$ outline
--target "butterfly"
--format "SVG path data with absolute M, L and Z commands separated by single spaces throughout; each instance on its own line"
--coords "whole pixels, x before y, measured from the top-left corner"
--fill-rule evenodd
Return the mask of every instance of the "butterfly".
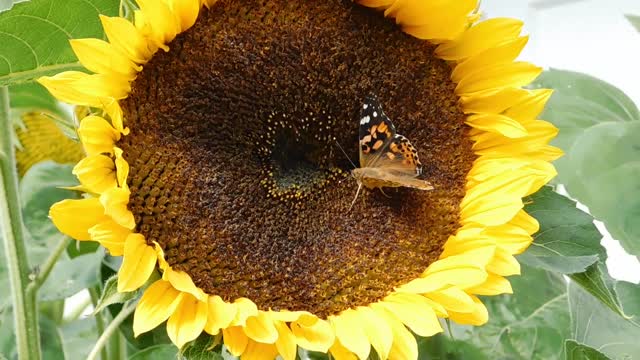
M 358 183 L 358 189 L 351 207 L 355 202 L 363 185 L 369 189 L 388 187 L 407 187 L 422 190 L 430 190 L 434 188 L 430 182 L 418 178 L 422 175 L 422 165 L 419 159 L 417 150 L 405 136 L 396 133 L 395 126 L 383 110 L 376 96 L 370 95 L 365 98 L 359 118 L 359 154 L 360 168 L 353 169 L 351 173 Z

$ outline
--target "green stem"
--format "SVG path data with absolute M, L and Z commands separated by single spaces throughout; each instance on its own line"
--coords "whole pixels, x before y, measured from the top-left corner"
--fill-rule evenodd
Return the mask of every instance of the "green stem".
M 96 327 L 98 334 L 103 334 L 105 329 L 105 323 L 104 318 L 101 312 L 97 312 L 95 315 Z M 100 295 L 100 291 L 99 287 L 95 286 L 88 289 L 91 297 L 91 301 L 95 309 L 99 301 Z M 100 351 L 100 356 L 102 360 L 107 360 L 108 358 L 107 349 L 103 347 Z
M 23 224 L 19 198 L 18 177 L 14 149 L 12 140 L 13 126 L 9 116 L 9 96 L 7 87 L 0 87 L 0 223 L 4 240 L 5 254 L 10 280 L 18 356 L 22 359 L 40 359 L 39 334 L 35 298 L 27 293 L 27 288 L 30 270 L 24 241 Z
M 95 360 L 98 354 L 104 347 L 111 337 L 111 336 L 115 335 L 119 336 L 118 330 L 120 325 L 126 320 L 128 316 L 132 314 L 135 309 L 136 302 L 128 302 L 123 306 L 122 310 L 118 314 L 102 333 L 98 340 L 94 346 L 90 354 L 88 355 L 87 360 Z
M 63 236 L 63 237 L 46 260 L 40 267 L 39 273 L 37 275 L 29 285 L 27 291 L 36 292 L 44 283 L 48 277 L 58 260 L 60 256 L 66 249 L 72 239 L 67 236 Z

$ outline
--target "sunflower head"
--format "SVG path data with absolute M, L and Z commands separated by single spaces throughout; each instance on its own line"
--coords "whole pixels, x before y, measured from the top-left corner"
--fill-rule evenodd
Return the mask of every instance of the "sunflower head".
M 434 3 L 399 1 L 252 2 L 216 1 L 201 9 L 197 0 L 164 0 L 153 5 L 141 0 L 133 24 L 118 18 L 101 18 L 110 43 L 92 39 L 74 40 L 73 47 L 82 63 L 97 74 L 65 73 L 39 80 L 60 99 L 101 109 L 103 115 L 83 118 L 78 132 L 88 155 L 73 169 L 91 197 L 57 203 L 50 211 L 57 228 L 77 239 L 100 241 L 113 255 L 124 255 L 118 285 L 120 292 L 141 287 L 157 267 L 163 276 L 147 288 L 135 312 L 134 331 L 141 334 L 166 321 L 170 338 L 180 347 L 203 332 L 220 334 L 231 354 L 248 358 L 257 356 L 295 358 L 296 347 L 332 353 L 336 358 L 367 358 L 372 345 L 380 358 L 415 358 L 418 354 L 412 333 L 427 337 L 442 330 L 437 317 L 449 317 L 458 322 L 479 325 L 487 321 L 487 312 L 476 295 L 494 295 L 512 291 L 504 276 L 518 274 L 519 266 L 513 255 L 526 249 L 538 224 L 522 210 L 522 199 L 551 179 L 556 172 L 549 163 L 559 152 L 546 144 L 557 132 L 550 124 L 535 119 L 550 93 L 520 89 L 540 72 L 539 67 L 513 61 L 526 42 L 519 22 L 503 19 L 474 24 L 476 1 L 445 1 Z M 358 131 L 363 98 L 374 93 L 399 131 L 412 142 L 433 191 L 421 191 L 407 187 L 367 191 L 350 208 L 357 185 L 349 175 L 359 152 Z M 93 54 L 105 50 L 115 59 L 106 65 Z

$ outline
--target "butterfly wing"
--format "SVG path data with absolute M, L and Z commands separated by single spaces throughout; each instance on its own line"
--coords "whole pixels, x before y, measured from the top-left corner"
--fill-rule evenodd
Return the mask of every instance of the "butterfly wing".
M 374 166 L 376 162 L 386 150 L 397 133 L 393 124 L 383 111 L 377 97 L 370 95 L 365 98 L 360 115 L 359 138 L 359 151 L 360 165 L 362 168 Z
M 366 97 L 365 101 L 362 108 L 360 119 L 359 137 L 360 155 L 360 166 L 363 168 L 381 168 L 401 174 L 416 176 L 422 174 L 422 164 L 420 163 L 416 149 L 407 138 L 396 133 L 395 127 L 390 119 L 384 112 L 378 100 L 375 96 L 370 95 Z

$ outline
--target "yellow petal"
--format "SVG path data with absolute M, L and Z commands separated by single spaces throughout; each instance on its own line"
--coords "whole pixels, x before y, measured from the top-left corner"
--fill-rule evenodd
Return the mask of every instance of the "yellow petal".
M 122 264 L 118 273 L 118 292 L 128 292 L 136 290 L 146 282 L 154 270 L 157 259 L 155 251 L 151 246 L 147 245 L 143 235 L 134 233 L 127 237 L 124 248 L 124 255 Z
M 140 334 L 153 329 L 166 320 L 172 315 L 180 302 L 183 295 L 172 287 L 170 283 L 162 280 L 158 280 L 146 289 L 137 306 L 135 311 L 133 325 L 134 334 L 136 337 Z
M 167 333 L 172 342 L 179 348 L 188 342 L 196 339 L 202 332 L 207 319 L 207 315 L 208 309 L 207 302 L 200 301 L 189 294 L 184 294 L 180 303 L 168 320 L 167 325 Z
M 335 343 L 330 347 L 331 358 L 338 360 L 357 360 L 358 358 L 357 356 L 348 350 L 342 345 L 338 339 L 336 339 Z
M 518 103 L 523 101 L 530 96 L 530 91 L 528 90 L 516 87 L 506 87 L 501 89 L 475 93 L 460 97 L 460 102 L 465 113 L 493 113 L 497 114 L 501 113 L 510 107 Z
M 123 157 L 123 152 L 120 148 L 114 147 L 115 161 L 115 166 L 117 170 L 117 182 L 120 187 L 126 187 L 126 180 L 128 176 L 129 172 L 129 165 Z
M 172 0 L 170 4 L 173 11 L 177 16 L 179 20 L 180 28 L 180 33 L 190 28 L 195 22 L 198 16 L 199 11 L 200 7 L 200 0 Z
M 248 317 L 258 315 L 258 310 L 256 304 L 250 300 L 246 298 L 238 298 L 233 303 L 237 310 L 235 316 L 230 325 L 233 326 L 244 326 Z
M 528 41 L 528 36 L 524 36 L 503 43 L 496 47 L 487 49 L 469 58 L 463 62 L 455 66 L 455 69 L 452 71 L 451 78 L 454 82 L 459 82 L 464 78 L 490 65 L 495 64 L 509 63 L 516 59 Z
M 402 25 L 403 31 L 420 39 L 430 40 L 431 39 L 448 40 L 456 38 L 463 33 L 468 23 L 467 15 L 477 7 L 477 0 L 457 0 L 455 1 L 427 2 L 428 1 L 407 1 L 404 6 L 399 7 L 396 19 L 398 23 Z M 438 16 L 430 15 L 437 12 Z
M 174 288 L 182 292 L 190 294 L 200 301 L 206 301 L 206 295 L 203 290 L 199 289 L 194 283 L 191 277 L 186 273 L 182 271 L 177 271 L 167 267 L 163 275 L 163 279 L 170 282 Z
M 106 115 L 108 115 L 114 128 L 120 134 L 128 135 L 130 131 L 128 128 L 123 128 L 123 113 L 121 108 L 118 102 L 114 99 L 107 103 L 103 103 L 102 106 Z
M 503 276 L 518 275 L 520 274 L 520 265 L 516 259 L 508 252 L 502 248 L 498 247 L 494 256 L 494 257 L 487 267 L 487 270 L 495 274 Z
M 474 303 L 473 310 L 469 312 L 463 313 L 450 312 L 450 318 L 456 322 L 460 324 L 464 324 L 473 325 L 479 326 L 485 324 L 488 320 L 488 312 L 486 308 L 478 298 L 474 296 L 471 297 Z
M 466 94 L 511 86 L 516 87 L 527 85 L 537 77 L 542 72 L 542 68 L 526 62 L 512 62 L 514 63 L 496 64 L 486 66 L 462 78 L 456 87 L 455 93 L 460 96 Z
M 97 99 L 99 101 L 99 105 L 113 101 L 110 99 L 122 99 L 126 98 L 131 89 L 128 77 L 116 75 L 96 74 L 91 74 L 93 75 L 82 76 L 68 84 L 69 87 L 91 98 Z
M 298 320 L 302 317 L 305 317 L 311 319 L 311 323 L 315 321 L 316 317 L 310 313 L 305 311 L 289 311 L 283 310 L 285 311 L 270 311 L 271 318 L 277 321 L 288 322 L 293 322 Z
M 278 338 L 278 332 L 273 321 L 268 312 L 259 311 L 257 315 L 255 316 L 248 317 L 243 328 L 246 335 L 251 339 L 258 342 L 268 344 L 274 344 Z
M 339 316 L 331 316 L 328 318 L 332 325 L 335 331 L 336 337 L 345 348 L 354 353 L 362 360 L 366 360 L 369 355 L 371 346 L 358 320 L 356 312 L 351 309 L 343 311 Z
M 471 138 L 475 141 L 472 149 L 479 155 L 490 155 L 495 156 L 503 154 L 510 156 L 527 155 L 540 149 L 555 137 L 559 130 L 553 125 L 545 121 L 534 121 L 529 123 L 523 124 L 528 132 L 528 136 L 516 139 L 505 139 L 504 137 L 491 133 L 485 133 Z
M 88 155 L 92 155 L 105 153 L 112 154 L 114 145 L 116 141 L 120 140 L 121 135 L 105 119 L 97 116 L 88 116 L 81 120 L 78 130 L 78 134 L 84 148 Z
M 525 123 L 529 121 L 535 120 L 538 115 L 542 112 L 547 102 L 553 93 L 553 90 L 549 89 L 539 89 L 537 90 L 532 90 L 529 96 L 521 101 L 515 104 L 507 110 L 505 111 L 505 115 L 516 119 L 521 123 Z
M 426 303 L 420 295 L 404 293 L 405 294 L 393 294 L 386 297 L 383 301 L 376 304 L 372 304 L 372 307 L 380 306 L 390 312 L 415 333 L 420 336 L 427 337 L 443 331 L 433 309 Z
M 326 321 L 321 319 L 308 317 L 303 317 L 291 323 L 291 329 L 298 345 L 310 351 L 327 352 L 333 344 L 335 340 L 335 334 L 330 324 Z
M 217 335 L 221 329 L 227 328 L 235 316 L 236 312 L 235 306 L 224 301 L 218 296 L 208 296 L 208 315 L 204 330 L 211 335 Z
M 75 82 L 81 79 L 88 77 L 89 75 L 85 73 L 74 71 L 66 71 L 51 77 L 46 76 L 38 79 L 37 81 L 45 87 L 54 97 L 63 102 L 79 105 L 96 107 L 100 107 L 102 103 L 109 100 L 102 97 L 86 93 L 74 86 Z
M 369 342 L 377 352 L 379 359 L 387 359 L 392 345 L 393 335 L 391 330 L 385 319 L 380 316 L 370 307 L 358 307 L 356 310 L 358 319 Z
M 527 132 L 524 126 L 517 121 L 509 117 L 498 114 L 475 114 L 467 117 L 466 123 L 474 128 L 503 135 L 509 138 L 518 138 L 526 136 Z
M 90 155 L 77 163 L 73 169 L 72 172 L 78 179 L 82 185 L 91 192 L 99 194 L 117 186 L 115 168 L 115 163 L 109 156 L 101 155 Z
M 152 0 L 136 0 L 144 17 L 144 22 L 150 27 L 152 39 L 160 45 L 168 43 L 175 38 L 176 34 L 180 31 L 180 26 L 177 21 L 168 5 L 162 1 Z
M 296 343 L 295 338 L 293 334 L 289 328 L 284 322 L 280 321 L 276 321 L 275 326 L 278 332 L 278 337 L 275 344 L 278 352 L 283 359 L 284 360 L 295 360 L 297 353 L 297 347 Z
M 115 256 L 122 256 L 124 253 L 124 247 L 127 236 L 131 233 L 131 230 L 121 226 L 111 219 L 107 219 L 91 227 L 88 231 L 92 240 L 98 242 L 109 251 L 110 255 Z
M 472 288 L 465 290 L 470 293 L 478 295 L 493 296 L 503 294 L 509 294 L 513 293 L 513 291 L 510 282 L 505 278 L 501 276 L 493 274 L 489 274 L 486 282 L 482 284 Z
M 448 312 L 453 312 L 462 313 L 471 312 L 476 308 L 473 299 L 464 291 L 458 288 L 452 287 L 451 288 L 445 289 L 427 294 L 425 296 L 440 304 L 442 304 Z
M 135 222 L 133 214 L 129 211 L 127 207 L 129 200 L 130 191 L 128 189 L 120 188 L 113 188 L 104 192 L 100 197 L 100 203 L 103 205 L 105 214 L 111 217 L 117 223 L 127 228 L 132 229 L 135 227 Z
M 135 26 L 125 19 L 120 17 L 108 17 L 103 15 L 99 15 L 104 31 L 113 47 L 133 61 L 140 64 L 145 63 L 151 58 L 152 54 L 148 47 L 144 38 L 136 28 Z
M 93 72 L 103 74 L 114 74 L 123 76 L 130 80 L 134 79 L 136 75 L 142 68 L 136 65 L 125 55 L 124 55 L 110 44 L 102 40 L 88 38 L 90 39 L 71 39 L 70 44 L 74 52 L 83 66 Z
M 275 359 L 278 354 L 278 352 L 275 345 L 271 344 L 266 344 L 253 341 L 249 340 L 249 341 L 245 349 L 240 358 L 242 360 L 271 360 Z
M 494 18 L 482 22 L 472 27 L 463 34 L 460 38 L 453 41 L 442 44 L 436 49 L 436 54 L 441 58 L 445 60 L 458 60 L 470 57 L 487 49 L 492 48 L 505 41 L 516 38 L 519 35 L 523 25 L 522 21 L 508 18 Z
M 393 335 L 393 341 L 389 356 L 389 360 L 395 360 L 418 359 L 418 350 L 417 343 L 413 334 L 407 330 L 403 324 L 394 316 L 384 309 L 378 308 L 379 309 L 374 309 L 379 315 L 385 319 L 391 330 Z
M 91 240 L 89 229 L 108 218 L 104 214 L 104 209 L 97 198 L 87 198 L 79 200 L 64 200 L 54 204 L 50 209 L 49 216 L 59 231 L 77 240 Z
M 169 270 L 170 268 L 169 264 L 168 263 L 165 259 L 164 252 L 160 245 L 160 244 L 155 241 L 153 241 L 154 249 L 155 249 L 158 260 L 158 267 L 163 273 L 163 278 L 165 277 L 165 272 Z M 165 279 L 164 280 L 168 281 L 169 280 Z
M 236 356 L 240 356 L 245 350 L 249 342 L 249 338 L 245 334 L 240 326 L 236 326 L 224 329 L 223 330 L 223 337 L 224 343 L 227 348 L 232 355 Z

